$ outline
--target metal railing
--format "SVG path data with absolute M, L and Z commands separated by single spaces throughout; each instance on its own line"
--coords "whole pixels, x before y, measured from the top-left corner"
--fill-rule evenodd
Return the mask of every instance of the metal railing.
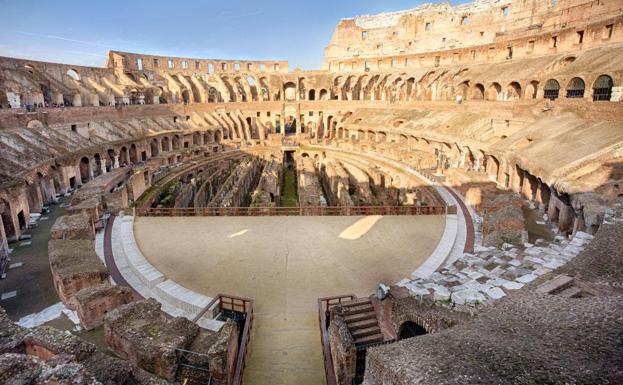
M 441 215 L 446 214 L 448 210 L 448 206 L 336 206 L 320 206 L 316 207 L 207 207 L 185 208 L 150 208 L 144 207 L 136 209 L 135 216 L 154 217 L 162 216 L 167 217 L 176 216 L 355 216 L 378 215 L 394 216 L 401 215 Z
M 329 309 L 333 306 L 356 299 L 354 294 L 346 295 L 318 298 L 318 308 L 319 324 L 321 339 L 321 343 L 323 351 L 324 364 L 326 380 L 327 385 L 337 385 L 337 381 L 335 375 L 329 340 L 328 325 L 329 327 Z
M 242 332 L 240 336 L 238 354 L 236 358 L 236 364 L 233 378 L 232 385 L 242 385 L 244 369 L 246 364 L 246 357 L 249 349 L 252 327 L 254 318 L 253 299 L 222 294 L 218 294 L 194 319 L 193 322 L 197 323 L 206 313 L 211 312 L 210 317 L 216 319 L 220 317 L 224 317 L 243 322 Z

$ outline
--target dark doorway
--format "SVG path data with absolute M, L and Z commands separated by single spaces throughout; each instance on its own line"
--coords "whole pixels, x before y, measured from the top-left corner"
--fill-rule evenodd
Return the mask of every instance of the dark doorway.
M 399 340 L 411 338 L 427 334 L 427 331 L 420 325 L 414 322 L 408 321 L 403 323 L 400 327 L 399 332 Z

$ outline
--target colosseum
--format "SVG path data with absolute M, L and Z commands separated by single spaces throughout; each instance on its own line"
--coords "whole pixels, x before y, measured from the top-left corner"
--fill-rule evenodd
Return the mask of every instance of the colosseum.
M 211 385 L 623 384 L 623 2 L 619 0 L 479 0 L 464 5 L 424 4 L 412 9 L 340 19 L 325 47 L 321 70 L 292 69 L 286 60 L 224 60 L 164 56 L 109 50 L 103 68 L 0 56 L 0 384 Z

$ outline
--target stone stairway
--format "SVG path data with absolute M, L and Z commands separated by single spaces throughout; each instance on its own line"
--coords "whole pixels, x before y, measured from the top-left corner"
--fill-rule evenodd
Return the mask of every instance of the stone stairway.
M 561 274 L 550 280 L 540 285 L 536 290 L 537 293 L 544 293 L 554 295 L 558 295 L 563 296 L 569 298 L 578 298 L 582 297 L 584 293 L 582 289 L 576 285 L 574 278 Z
M 342 304 L 344 317 L 348 328 L 353 338 L 356 345 L 364 345 L 372 343 L 382 342 L 384 339 L 371 298 L 360 298 Z

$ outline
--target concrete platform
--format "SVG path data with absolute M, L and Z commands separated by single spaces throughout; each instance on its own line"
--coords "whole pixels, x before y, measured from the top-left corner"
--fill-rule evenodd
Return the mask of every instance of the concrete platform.
M 222 293 L 251 297 L 256 302 L 256 320 L 250 355 L 245 372 L 245 384 L 324 384 L 324 373 L 317 320 L 316 299 L 322 296 L 351 293 L 365 297 L 374 291 L 378 283 L 394 284 L 418 269 L 437 247 L 446 226 L 445 216 L 394 216 L 373 218 L 364 217 L 199 217 L 137 218 L 134 224 L 134 237 L 147 263 L 169 280 L 188 289 L 209 297 Z

